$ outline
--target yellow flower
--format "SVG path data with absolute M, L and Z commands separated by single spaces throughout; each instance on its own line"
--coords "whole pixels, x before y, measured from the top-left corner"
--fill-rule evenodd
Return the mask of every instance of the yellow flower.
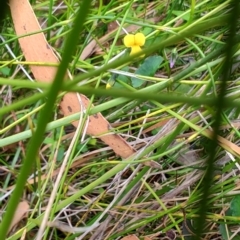
M 111 84 L 107 83 L 106 85 L 106 89 L 109 89 L 113 86 Z
M 117 75 L 113 75 L 108 81 L 106 85 L 106 89 L 108 89 L 112 88 L 112 87 L 115 83 L 115 76 Z
M 135 54 L 141 51 L 142 50 L 141 48 L 145 43 L 145 37 L 143 33 L 138 33 L 134 35 L 133 34 L 129 34 L 124 37 L 123 41 L 125 46 L 129 48 L 131 48 L 130 56 L 131 55 Z

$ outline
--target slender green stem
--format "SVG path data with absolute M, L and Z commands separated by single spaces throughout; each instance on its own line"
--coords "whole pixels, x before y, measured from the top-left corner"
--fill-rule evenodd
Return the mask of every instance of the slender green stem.
M 221 123 L 221 118 L 225 100 L 225 96 L 227 88 L 227 79 L 230 79 L 232 66 L 232 61 L 234 42 L 234 37 L 236 36 L 237 24 L 236 19 L 240 16 L 239 1 L 237 0 L 232 0 L 231 3 L 232 10 L 231 11 L 231 16 L 229 19 L 228 25 L 230 26 L 229 36 L 226 45 L 226 59 L 222 69 L 222 82 L 220 86 L 220 89 L 216 106 L 216 113 L 214 117 L 215 121 L 213 125 L 213 134 L 210 150 L 209 157 L 206 163 L 207 168 L 205 174 L 203 181 L 202 194 L 199 204 L 198 212 L 199 216 L 197 220 L 196 229 L 196 239 L 201 239 L 201 235 L 202 235 L 206 219 L 206 215 L 209 208 L 208 198 L 211 193 L 211 188 L 213 180 L 214 164 L 215 159 L 216 155 L 216 149 L 218 145 L 218 136 Z
M 7 209 L 0 226 L 0 233 L 1 239 L 5 239 L 13 217 L 19 201 L 22 195 L 26 181 L 31 171 L 32 166 L 37 156 L 39 147 L 41 145 L 44 135 L 45 129 L 47 124 L 50 119 L 50 114 L 52 111 L 59 92 L 63 83 L 64 77 L 69 63 L 72 55 L 77 44 L 77 38 L 74 36 L 78 36 L 83 28 L 84 21 L 86 18 L 90 7 L 91 1 L 85 0 L 82 4 L 78 13 L 76 17 L 74 26 L 67 40 L 64 51 L 62 62 L 61 62 L 51 87 L 48 93 L 48 100 L 44 108 L 40 113 L 36 130 L 31 139 L 28 145 L 26 156 L 23 162 L 16 184 L 16 186 L 10 199 L 8 203 Z

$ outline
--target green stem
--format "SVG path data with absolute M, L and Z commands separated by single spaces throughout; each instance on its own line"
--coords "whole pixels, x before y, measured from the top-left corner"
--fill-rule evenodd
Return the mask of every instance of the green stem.
M 39 147 L 41 145 L 44 135 L 45 129 L 50 117 L 50 113 L 52 112 L 56 100 L 63 83 L 65 74 L 73 53 L 77 44 L 78 39 L 76 38 L 80 33 L 83 28 L 84 21 L 87 16 L 90 7 L 91 1 L 85 0 L 82 4 L 78 13 L 76 17 L 74 26 L 67 40 L 65 47 L 62 61 L 60 64 L 54 80 L 50 89 L 48 93 L 48 100 L 44 108 L 40 113 L 36 130 L 31 139 L 29 143 L 27 148 L 26 157 L 23 162 L 16 184 L 16 186 L 10 199 L 8 203 L 7 210 L 3 218 L 2 222 L 0 226 L 0 233 L 1 239 L 5 239 L 13 217 L 19 201 L 22 195 L 25 185 L 26 181 L 28 177 L 31 172 L 32 166 L 37 156 Z
M 232 8 L 230 17 L 228 23 L 230 29 L 225 51 L 226 53 L 226 57 L 225 62 L 222 68 L 222 82 L 220 86 L 220 89 L 216 106 L 216 113 L 214 117 L 215 121 L 213 125 L 213 135 L 211 143 L 209 157 L 206 163 L 207 168 L 205 174 L 203 181 L 201 200 L 200 199 L 198 211 L 199 216 L 197 220 L 196 226 L 197 226 L 195 239 L 201 239 L 205 224 L 206 220 L 206 216 L 209 206 L 208 200 L 211 193 L 211 189 L 212 185 L 214 168 L 214 161 L 216 156 L 216 152 L 218 144 L 218 136 L 222 118 L 221 118 L 225 100 L 225 96 L 227 88 L 227 79 L 230 79 L 231 73 L 234 42 L 234 38 L 237 32 L 237 23 L 236 19 L 239 17 L 240 13 L 238 6 L 240 2 L 237 0 L 232 0 Z

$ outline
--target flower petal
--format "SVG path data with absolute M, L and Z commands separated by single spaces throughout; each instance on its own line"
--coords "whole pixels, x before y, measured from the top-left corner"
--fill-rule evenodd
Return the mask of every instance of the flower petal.
M 142 46 L 145 44 L 145 37 L 143 33 L 136 33 L 135 36 L 135 45 Z
M 108 82 L 106 85 L 106 89 L 110 89 L 112 87 Z
M 135 45 L 135 36 L 133 34 L 129 34 L 125 36 L 123 40 L 125 46 L 127 47 L 131 47 Z
M 141 51 L 142 51 L 141 47 L 139 46 L 132 46 L 131 49 L 130 55 L 132 55 L 140 52 Z

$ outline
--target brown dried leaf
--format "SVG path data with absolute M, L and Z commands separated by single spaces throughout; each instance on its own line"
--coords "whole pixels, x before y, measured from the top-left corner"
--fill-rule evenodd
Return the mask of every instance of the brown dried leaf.
M 111 128 L 111 126 L 109 122 L 103 117 L 101 113 L 97 113 L 92 116 L 90 116 L 88 124 L 87 133 L 90 135 L 98 137 L 109 146 L 113 149 L 115 153 L 124 158 L 126 158 L 130 156 L 134 153 L 135 153 L 134 149 L 122 138 L 118 135 L 113 133 L 114 134 L 110 134 L 102 136 L 100 135 L 108 133 Z M 66 116 L 82 111 L 81 107 L 78 100 L 77 94 L 72 93 L 68 93 L 63 97 L 63 101 L 61 102 L 60 106 L 62 109 L 63 114 Z M 89 99 L 85 96 L 80 94 L 82 103 L 82 105 L 84 105 L 86 109 L 89 104 Z M 77 121 L 72 123 L 75 126 L 77 126 L 78 122 Z
M 139 240 L 139 239 L 135 234 L 133 235 L 129 235 L 125 237 L 124 237 L 120 240 Z
M 114 30 L 119 28 L 119 26 L 116 21 L 111 21 L 113 22 L 108 23 L 107 29 L 107 33 L 108 33 Z
M 146 166 L 148 166 L 152 168 L 158 169 L 162 169 L 161 165 L 155 161 L 151 160 L 147 160 L 149 161 L 145 161 L 143 164 Z
M 152 240 L 152 239 L 146 236 L 145 235 L 144 240 Z
M 29 205 L 27 201 L 23 201 L 19 203 L 14 215 L 14 216 L 9 229 L 8 232 L 10 232 L 13 227 L 23 219 L 26 215 L 29 209 Z
M 89 134 L 98 137 L 113 149 L 115 153 L 124 158 L 126 158 L 135 153 L 134 149 L 122 138 L 119 135 L 113 134 L 102 136 L 100 135 L 105 134 L 110 130 L 110 125 L 106 119 L 99 113 L 89 117 L 89 124 L 87 128 L 87 134 Z M 59 63 L 58 59 L 47 42 L 43 33 L 39 33 L 24 37 L 18 39 L 26 60 L 32 62 L 38 62 Z M 10 0 L 9 4 L 14 25 L 17 35 L 27 34 L 42 30 L 28 0 Z M 84 110 L 80 106 L 77 94 L 73 93 L 67 93 L 63 98 L 60 106 L 65 116 Z M 56 72 L 56 67 L 50 66 L 32 66 L 31 64 L 30 68 L 36 80 L 44 82 L 52 82 Z M 80 95 L 82 103 L 85 109 L 89 107 L 91 101 L 86 96 Z M 76 126 L 78 123 L 74 121 L 73 125 Z
M 188 165 L 195 162 L 199 159 L 197 152 L 199 152 L 199 150 L 193 149 L 191 149 L 191 145 L 186 143 L 186 144 L 176 151 L 175 154 L 176 161 L 182 165 Z M 172 146 L 173 147 L 177 145 L 178 143 L 179 142 L 175 141 Z

